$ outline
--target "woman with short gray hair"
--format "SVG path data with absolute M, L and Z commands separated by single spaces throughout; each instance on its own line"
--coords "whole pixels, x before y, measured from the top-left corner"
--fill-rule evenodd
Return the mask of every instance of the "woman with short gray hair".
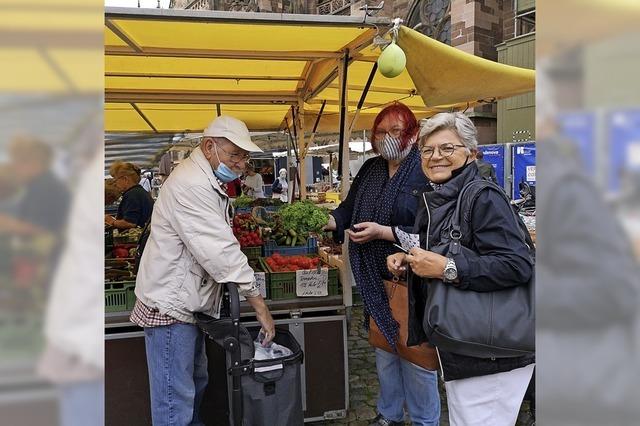
M 482 180 L 474 160 L 477 149 L 477 132 L 471 120 L 462 113 L 440 113 L 427 121 L 420 134 L 420 153 L 423 171 L 432 184 L 433 191 L 423 193 L 414 228 L 420 235 L 410 234 L 404 239 L 409 254 L 399 253 L 387 257 L 387 267 L 394 276 L 401 276 L 409 268 L 409 316 L 408 345 L 417 345 L 430 340 L 435 332 L 431 329 L 426 316 L 429 288 L 438 285 L 449 285 L 465 291 L 491 292 L 528 284 L 533 271 L 529 250 L 512 209 L 500 188 L 480 191 L 470 196 L 470 204 L 463 203 L 460 250 L 454 253 L 443 250 L 449 245 L 451 225 L 461 191 L 472 183 Z M 520 406 L 534 369 L 534 354 L 514 357 L 478 357 L 460 353 L 460 347 L 436 345 L 443 379 L 445 383 L 450 424 L 454 426 L 484 425 L 511 426 L 515 424 Z M 454 309 L 454 305 L 448 304 L 449 309 Z
M 437 114 L 428 120 L 421 129 L 420 136 L 420 146 L 422 146 L 427 138 L 431 135 L 442 130 L 449 130 L 454 132 L 469 151 L 473 151 L 477 150 L 477 131 L 475 126 L 468 116 L 460 112 L 444 113 Z

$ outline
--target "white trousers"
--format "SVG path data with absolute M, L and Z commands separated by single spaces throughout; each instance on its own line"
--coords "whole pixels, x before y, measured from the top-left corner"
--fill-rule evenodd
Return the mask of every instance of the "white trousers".
M 523 398 L 533 373 L 535 364 L 531 364 L 525 367 L 506 372 L 445 382 L 449 415 L 450 426 L 513 426 L 516 422 Z

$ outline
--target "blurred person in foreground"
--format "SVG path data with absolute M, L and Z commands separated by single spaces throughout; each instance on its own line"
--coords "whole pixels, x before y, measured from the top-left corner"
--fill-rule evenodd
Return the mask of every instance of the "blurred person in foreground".
M 461 112 L 436 114 L 424 124 L 420 134 L 420 149 L 423 170 L 434 190 L 424 193 L 415 226 L 419 232 L 419 244 L 410 249 L 410 254 L 398 253 L 388 257 L 388 268 L 396 276 L 403 275 L 406 265 L 410 266 L 409 299 L 409 344 L 418 344 L 429 341 L 422 324 L 431 280 L 439 280 L 463 290 L 489 292 L 519 285 L 527 285 L 533 271 L 528 249 L 510 205 L 501 195 L 494 191 L 481 191 L 474 201 L 467 228 L 462 228 L 462 235 L 472 235 L 469 241 L 462 241 L 463 248 L 460 253 L 447 257 L 429 250 L 441 245 L 457 205 L 459 193 L 466 184 L 482 178 L 474 160 L 477 150 L 477 131 L 471 120 Z M 478 358 L 445 351 L 436 347 L 445 384 L 450 424 L 454 426 L 482 425 L 507 426 L 515 424 L 523 398 L 534 370 L 534 354 L 515 358 Z
M 629 241 L 612 209 L 605 203 L 603 195 L 581 166 L 569 139 L 559 135 L 558 116 L 568 99 L 580 99 L 581 86 L 575 75 L 562 69 L 573 56 L 564 51 L 561 57 L 548 58 L 538 66 L 536 108 L 537 159 L 539 174 L 537 198 L 537 325 L 536 329 L 538 372 L 537 418 L 540 424 L 567 426 L 580 425 L 637 425 L 640 414 L 638 381 L 640 377 L 640 317 L 638 313 L 640 298 L 640 272 Z
M 479 149 L 476 153 L 476 164 L 478 168 L 479 174 L 482 178 L 493 182 L 497 184 L 497 180 L 495 170 L 492 164 L 488 163 L 483 159 L 485 154 Z
M 224 283 L 233 283 L 254 309 L 265 336 L 264 345 L 275 336 L 274 322 L 256 284 L 254 274 L 231 229 L 231 203 L 224 189 L 225 184 L 237 178 L 243 171 L 250 152 L 261 152 L 260 148 L 251 141 L 249 131 L 244 123 L 232 117 L 223 115 L 215 119 L 204 131 L 200 145 L 174 169 L 162 187 L 152 215 L 150 236 L 143 253 L 135 287 L 136 301 L 130 320 L 144 329 L 151 398 L 153 426 L 200 424 L 199 409 L 208 381 L 204 334 L 195 323 L 194 313 L 202 312 L 218 318 Z
M 137 227 L 144 227 L 150 219 L 153 209 L 154 202 L 149 192 L 140 185 L 141 177 L 141 170 L 135 164 L 118 161 L 111 165 L 109 172 L 113 178 L 116 186 L 122 193 L 122 199 L 119 205 L 116 216 L 105 215 L 105 224 L 118 229 L 127 229 Z
M 429 188 L 429 183 L 420 167 L 420 155 L 416 145 L 419 129 L 418 121 L 407 106 L 396 102 L 381 111 L 375 119 L 372 131 L 372 144 L 375 152 L 379 155 L 366 161 L 361 167 L 345 200 L 331 213 L 326 230 L 334 231 L 334 240 L 341 244 L 346 234 L 349 238 L 349 258 L 355 281 L 364 301 L 365 325 L 371 316 L 391 347 L 395 350 L 399 332 L 398 324 L 392 315 L 383 280 L 392 278 L 386 267 L 386 257 L 397 250 L 392 243 L 400 243 L 398 235 L 403 230 L 410 231 L 415 221 L 420 195 Z M 375 348 L 376 366 L 380 389 L 377 405 L 378 415 L 370 425 L 403 425 L 405 403 L 412 423 L 418 425 L 439 425 L 440 405 L 436 372 L 425 369 L 402 358 L 396 353 L 391 353 Z
M 60 426 L 82 426 L 104 424 L 104 277 L 102 273 L 104 269 L 103 228 L 101 221 L 103 209 L 101 192 L 95 190 L 103 172 L 103 151 L 98 149 L 79 182 L 72 204 L 67 231 L 67 242 L 53 281 L 44 322 L 44 331 L 46 346 L 38 365 L 38 373 L 57 386 L 59 422 Z

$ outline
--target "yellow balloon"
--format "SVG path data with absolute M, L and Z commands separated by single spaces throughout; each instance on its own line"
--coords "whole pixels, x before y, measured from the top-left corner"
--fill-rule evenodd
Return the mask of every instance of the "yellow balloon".
M 378 68 L 382 75 L 388 78 L 393 78 L 401 74 L 406 65 L 406 57 L 404 51 L 392 41 L 383 51 L 377 60 Z

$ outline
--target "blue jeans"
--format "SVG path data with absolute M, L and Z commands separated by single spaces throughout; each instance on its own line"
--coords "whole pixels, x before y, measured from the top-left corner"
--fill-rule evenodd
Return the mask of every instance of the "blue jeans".
M 145 343 L 150 385 L 152 420 L 154 426 L 166 426 L 203 425 L 199 417 L 199 409 L 208 381 L 207 361 L 204 336 L 196 325 L 186 324 L 174 324 L 167 326 L 145 328 Z
M 404 408 L 405 403 L 413 425 L 438 426 L 440 415 L 440 399 L 438 389 L 437 371 L 429 371 L 401 358 L 397 355 L 376 348 L 376 364 L 380 388 L 380 392 L 377 404 L 378 412 L 389 420 L 400 422 L 404 419 Z

